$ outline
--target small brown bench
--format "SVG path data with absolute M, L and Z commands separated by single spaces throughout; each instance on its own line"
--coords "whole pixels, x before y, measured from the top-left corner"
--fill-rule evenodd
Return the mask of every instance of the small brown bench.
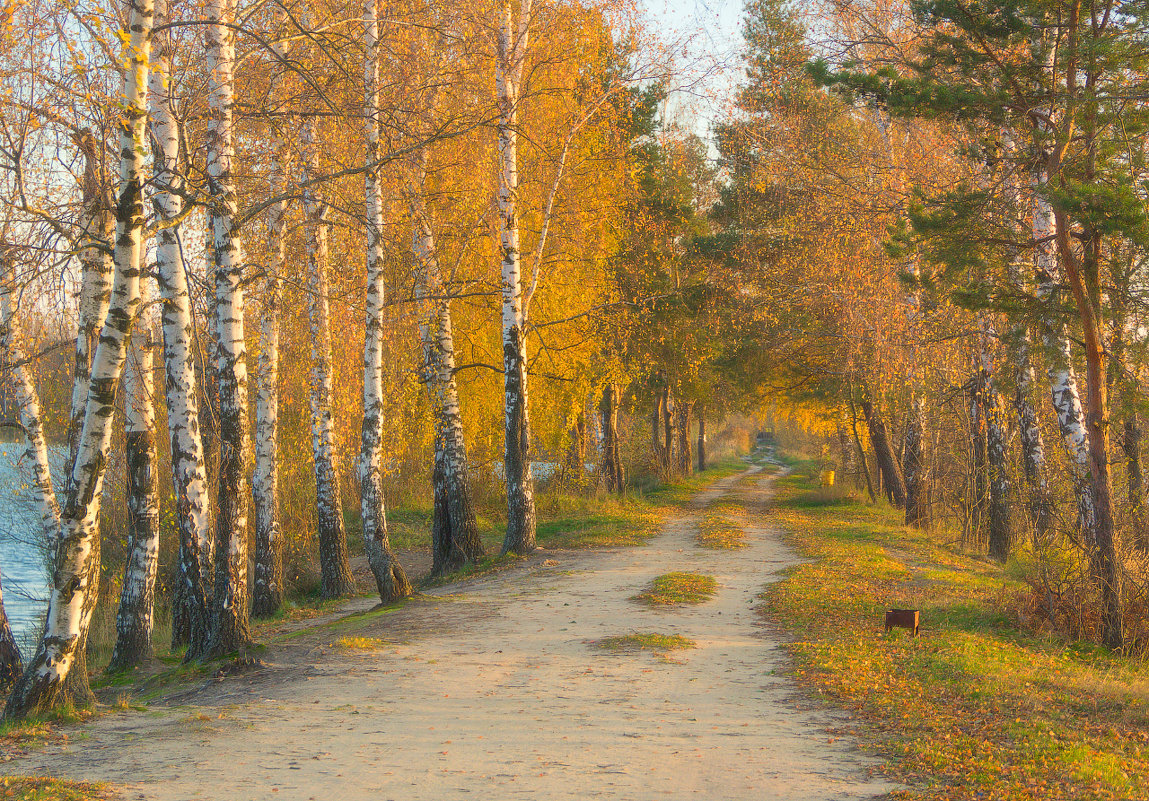
M 920 618 L 920 614 L 919 610 L 898 609 L 893 609 L 885 611 L 885 633 L 888 635 L 894 627 L 909 629 L 914 637 L 919 637 Z

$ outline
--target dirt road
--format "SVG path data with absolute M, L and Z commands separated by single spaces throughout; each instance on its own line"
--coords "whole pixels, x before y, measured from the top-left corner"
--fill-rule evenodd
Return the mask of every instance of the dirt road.
M 111 782 L 129 799 L 299 799 L 303 801 L 507 799 L 759 799 L 811 801 L 868 798 L 888 792 L 890 786 L 866 775 L 871 763 L 849 740 L 826 733 L 843 719 L 799 705 L 794 684 L 782 676 L 780 643 L 752 610 L 762 586 L 796 558 L 756 514 L 748 517 L 750 548 L 706 551 L 693 543 L 697 514 L 687 514 L 644 547 L 592 552 L 556 551 L 533 557 L 527 567 L 441 588 L 391 614 L 364 616 L 272 644 L 259 671 L 212 681 L 158 708 L 113 714 L 74 732 L 65 746 L 53 746 L 0 766 L 2 773 L 39 774 Z M 654 577 L 673 570 L 714 575 L 720 589 L 713 600 L 692 608 L 649 609 L 629 599 Z M 639 631 L 680 634 L 697 641 L 697 648 L 663 658 L 647 652 L 612 653 L 593 646 L 594 639 Z M 759 499 L 770 490 L 764 479 L 727 479 L 698 498 L 699 504 L 734 491 Z

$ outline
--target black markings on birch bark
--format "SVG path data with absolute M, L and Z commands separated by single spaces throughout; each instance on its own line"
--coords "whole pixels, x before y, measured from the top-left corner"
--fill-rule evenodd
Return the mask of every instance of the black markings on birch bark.
M 153 151 L 153 209 L 158 222 L 169 223 L 156 232 L 155 248 L 163 346 L 164 385 L 170 453 L 171 478 L 178 530 L 177 583 L 173 591 L 173 647 L 193 643 L 193 652 L 207 643 L 209 622 L 210 574 L 203 569 L 212 539 L 206 467 L 200 424 L 192 310 L 183 260 L 179 226 L 171 223 L 183 213 L 182 182 L 179 172 L 179 131 L 168 86 L 171 63 L 171 37 L 166 31 L 153 39 L 154 66 L 149 78 L 149 104 Z M 155 6 L 157 25 L 167 21 L 166 0 L 159 0 Z
M 159 546 L 159 503 L 157 493 L 155 423 L 153 403 L 153 349 L 156 339 L 151 328 L 140 321 L 131 337 L 132 346 L 125 369 L 124 383 L 125 403 L 125 456 L 128 520 L 126 563 L 116 621 L 117 637 L 108 670 L 117 671 L 134 667 L 142 663 L 151 655 L 155 589 Z

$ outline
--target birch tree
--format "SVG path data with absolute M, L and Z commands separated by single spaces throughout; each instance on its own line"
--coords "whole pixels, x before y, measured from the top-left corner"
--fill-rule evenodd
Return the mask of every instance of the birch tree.
M 180 130 L 173 111 L 171 90 L 172 48 L 170 31 L 162 31 L 153 40 L 154 65 L 149 77 L 149 111 L 153 148 L 152 202 L 157 228 L 155 238 L 156 278 L 159 290 L 171 478 L 179 538 L 177 564 L 179 582 L 173 594 L 173 646 L 189 644 L 194 654 L 207 643 L 209 624 L 210 570 L 213 538 L 210 528 L 210 504 L 203 443 L 200 430 L 198 384 L 195 366 L 194 325 L 178 221 L 182 218 L 184 184 L 179 169 Z M 155 17 L 162 25 L 167 22 L 167 0 L 157 0 Z
M 53 580 L 43 634 L 36 652 L 9 697 L 4 716 L 11 720 L 56 704 L 83 643 L 97 596 L 91 562 L 98 557 L 98 519 L 108 452 L 110 447 L 115 396 L 128 349 L 128 339 L 138 311 L 143 224 L 143 174 L 142 163 L 146 125 L 146 77 L 149 66 L 153 9 L 151 0 L 131 0 L 123 60 L 125 72 L 122 110 L 119 189 L 117 205 L 113 287 L 108 312 L 93 359 L 85 415 L 53 555 Z M 86 675 L 78 678 L 86 685 Z
M 327 206 L 310 185 L 302 193 L 307 219 L 307 274 L 308 308 L 311 339 L 311 359 L 309 401 L 312 425 L 312 451 L 316 489 L 316 518 L 320 555 L 322 598 L 333 598 L 354 594 L 355 587 L 351 572 L 343 519 L 343 509 L 337 467 L 333 394 L 333 371 L 329 311 Z M 305 155 L 303 177 L 305 183 L 318 175 L 318 120 L 313 114 L 304 124 L 302 142 Z
M 248 436 L 246 345 L 244 335 L 244 298 L 242 242 L 237 228 L 235 187 L 232 171 L 235 50 L 234 46 L 235 0 L 209 0 L 206 9 L 207 66 L 209 70 L 206 163 L 210 199 L 208 209 L 214 271 L 214 323 L 216 338 L 216 371 L 218 378 L 220 461 L 218 479 L 213 594 L 208 642 L 204 644 L 190 643 L 186 658 L 217 657 L 236 652 L 245 653 L 251 641 L 248 619 L 247 567 Z
M 151 638 L 153 626 L 156 577 L 158 566 L 160 526 L 160 511 L 157 491 L 153 361 L 154 336 L 152 327 L 141 320 L 132 332 L 131 345 L 124 376 L 125 438 L 125 458 L 128 519 L 126 562 L 116 622 L 116 640 L 108 670 L 119 671 L 138 666 L 151 655 Z
M 534 550 L 536 526 L 528 404 L 527 365 L 519 225 L 517 215 L 518 189 L 518 120 L 523 74 L 528 45 L 532 0 L 520 0 L 518 13 L 514 15 L 511 0 L 502 0 L 499 9 L 496 72 L 496 91 L 498 111 L 497 138 L 500 167 L 498 175 L 497 200 L 501 254 L 502 336 L 505 404 L 505 433 L 504 478 L 506 485 L 508 512 L 507 527 L 502 549 L 503 553 L 527 554 Z
M 260 298 L 260 343 L 255 411 L 255 462 L 252 483 L 255 530 L 253 574 L 252 614 L 258 616 L 272 615 L 281 607 L 284 595 L 283 553 L 284 549 L 283 532 L 280 518 L 278 454 L 279 446 L 279 402 L 280 314 L 282 298 L 282 274 L 286 258 L 285 220 L 288 208 L 286 196 L 289 152 L 284 131 L 285 123 L 273 124 L 272 158 L 269 179 L 271 193 L 276 198 L 268 210 L 268 260 Z M 290 55 L 290 42 L 272 44 L 276 61 L 283 62 Z M 268 93 L 273 97 L 281 82 L 281 70 L 278 64 Z

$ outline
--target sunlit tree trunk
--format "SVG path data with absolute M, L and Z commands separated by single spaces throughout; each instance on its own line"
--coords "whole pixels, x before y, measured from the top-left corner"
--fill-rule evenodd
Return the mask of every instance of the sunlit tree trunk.
M 96 601 L 97 590 L 92 560 L 98 559 L 98 518 L 111 435 L 116 392 L 127 352 L 129 334 L 138 312 L 143 225 L 143 154 L 146 125 L 146 80 L 149 64 L 153 7 L 150 0 L 132 0 L 125 54 L 126 64 L 121 134 L 120 183 L 117 205 L 113 287 L 108 312 L 93 359 L 84 421 L 69 484 L 67 501 L 61 513 L 60 535 L 53 554 L 53 580 L 43 634 L 37 650 L 12 692 L 5 709 L 5 718 L 14 719 L 57 704 L 84 640 Z M 86 686 L 86 674 L 74 678 Z
M 192 643 L 201 648 L 207 642 L 210 573 L 204 572 L 211 552 L 210 505 L 203 444 L 201 438 L 194 344 L 194 327 L 179 228 L 175 223 L 183 212 L 182 185 L 179 170 L 179 127 L 174 115 L 168 82 L 171 66 L 171 34 L 164 32 L 154 38 L 154 65 L 149 77 L 150 122 L 153 146 L 153 206 L 157 223 L 163 226 L 156 232 L 155 251 L 163 343 L 163 357 L 171 476 L 179 540 L 177 561 L 178 583 L 173 592 L 173 646 Z M 156 20 L 166 23 L 166 0 L 156 3 Z
M 516 24 L 510 0 L 502 0 L 500 11 L 496 68 L 496 88 L 499 116 L 497 126 L 498 149 L 501 166 L 499 173 L 497 198 L 501 251 L 502 331 L 505 407 L 505 438 L 504 475 L 507 493 L 508 517 L 502 552 L 522 555 L 534 551 L 536 525 L 527 380 L 527 361 L 521 268 L 520 235 L 517 215 L 518 185 L 517 126 L 522 76 L 526 52 L 532 0 L 521 0 Z
M 423 354 L 423 381 L 427 389 L 434 429 L 434 457 L 432 473 L 433 507 L 432 538 L 433 560 L 432 575 L 443 575 L 484 557 L 484 548 L 478 533 L 469 480 L 466 447 L 455 370 L 455 352 L 450 301 L 439 263 L 435 241 L 423 194 L 427 154 L 422 148 L 412 163 L 412 184 L 408 199 L 412 225 L 412 247 L 417 271 L 416 288 L 425 309 L 420 329 Z
M 663 470 L 667 477 L 673 476 L 676 467 L 675 454 L 675 426 L 677 410 L 676 405 L 669 387 L 663 389 L 662 413 L 663 429 Z
M 366 50 L 364 68 L 365 116 L 368 168 L 365 174 L 365 199 L 367 215 L 366 271 L 367 277 L 365 335 L 363 355 L 363 415 L 360 450 L 357 465 L 361 494 L 361 512 L 364 546 L 381 601 L 387 603 L 410 594 L 411 588 L 405 572 L 391 548 L 387 529 L 382 470 L 383 404 L 383 306 L 386 292 L 381 239 L 384 224 L 379 171 L 375 165 L 380 157 L 381 121 L 379 102 L 379 0 L 365 0 L 363 11 L 364 33 Z
M 141 664 L 151 655 L 155 589 L 159 550 L 159 501 L 157 493 L 153 360 L 153 331 L 141 321 L 132 333 L 131 348 L 124 373 L 125 419 L 125 455 L 128 520 L 126 562 L 116 622 L 117 637 L 108 669 L 116 672 Z
M 109 248 L 113 241 L 115 220 L 111 211 L 107 188 L 101 178 L 102 146 L 88 131 L 73 137 L 84 158 L 84 172 L 81 186 L 83 209 L 81 222 L 87 239 L 98 242 L 100 246 L 90 246 L 81 251 L 81 279 L 78 303 L 78 323 L 73 364 L 73 375 L 69 422 L 67 429 L 68 457 L 67 466 L 75 463 L 87 400 L 92 360 L 100 332 L 107 314 L 112 286 L 113 260 Z M 95 701 L 87 682 L 86 632 L 76 650 L 75 669 L 70 673 L 63 692 L 79 705 L 88 706 Z M 88 563 L 92 574 L 89 578 L 90 586 L 98 586 L 99 559 L 94 558 Z M 56 540 L 54 536 L 49 539 L 49 546 Z
M 617 386 L 608 383 L 604 386 L 600 407 L 602 435 L 602 471 L 608 491 L 617 493 L 623 491 L 623 479 L 619 445 L 619 438 L 617 425 L 618 401 L 619 392 Z
M 234 0 L 208 0 L 206 33 L 208 78 L 206 166 L 210 196 L 208 205 L 214 268 L 214 315 L 216 367 L 219 414 L 219 457 L 213 592 L 209 639 L 204 649 L 189 647 L 188 657 L 214 658 L 238 651 L 245 655 L 250 643 L 247 579 L 248 535 L 247 507 L 249 496 L 247 376 L 244 320 L 243 252 L 236 226 L 236 193 L 232 173 L 234 152 L 232 122 L 234 99 Z

